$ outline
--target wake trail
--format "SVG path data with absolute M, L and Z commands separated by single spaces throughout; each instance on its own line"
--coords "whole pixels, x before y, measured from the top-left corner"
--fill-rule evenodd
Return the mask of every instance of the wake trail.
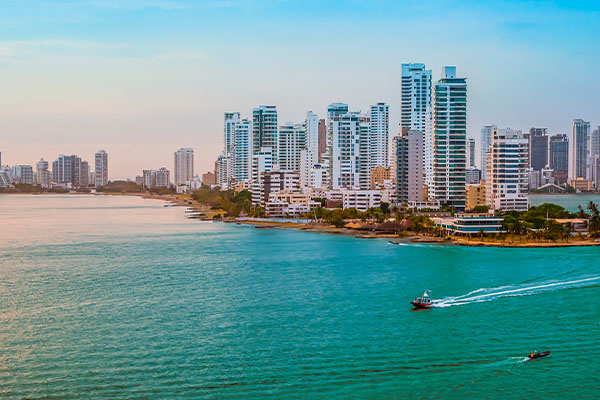
M 446 307 L 469 304 L 493 300 L 504 297 L 523 296 L 531 295 L 551 290 L 556 290 L 579 286 L 580 284 L 600 280 L 600 276 L 592 277 L 568 281 L 545 283 L 523 287 L 503 286 L 495 288 L 479 288 L 464 295 L 453 297 L 448 297 L 433 301 L 433 307 Z M 482 294 L 476 295 L 475 293 L 490 292 Z

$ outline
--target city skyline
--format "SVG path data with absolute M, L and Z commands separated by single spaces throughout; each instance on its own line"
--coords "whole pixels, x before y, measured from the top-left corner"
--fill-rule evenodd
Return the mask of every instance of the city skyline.
M 315 2 L 207 2 L 138 0 L 125 3 L 107 0 L 76 3 L 56 0 L 36 3 L 34 7 L 13 2 L 0 19 L 3 39 L 0 43 L 0 72 L 6 77 L 5 92 L 0 109 L 2 149 L 6 164 L 34 164 L 41 158 L 52 159 L 58 154 L 85 154 L 88 159 L 99 147 L 111 154 L 110 179 L 133 177 L 150 166 L 162 165 L 172 168 L 172 152 L 181 147 L 194 147 L 198 174 L 211 169 L 215 157 L 222 149 L 222 117 L 225 110 L 239 110 L 247 119 L 259 104 L 276 104 L 280 123 L 302 120 L 308 110 L 325 117 L 327 105 L 334 102 L 348 103 L 351 109 L 365 112 L 378 101 L 390 106 L 390 137 L 399 133 L 401 98 L 401 63 L 423 62 L 437 80 L 444 65 L 455 65 L 468 80 L 470 101 L 466 135 L 479 140 L 480 127 L 492 124 L 526 131 L 531 127 L 547 127 L 549 135 L 570 134 L 573 119 L 581 118 L 598 126 L 600 77 L 595 74 L 598 25 L 594 24 L 600 6 L 590 1 L 573 5 L 566 1 L 521 3 L 509 1 L 487 6 L 474 2 L 463 2 L 450 7 L 436 0 L 422 6 L 419 2 L 333 3 L 317 7 Z M 381 55 L 375 65 L 367 56 L 348 66 L 342 55 L 362 44 Z M 272 37 L 270 51 L 253 54 L 251 44 L 262 37 Z M 428 34 L 401 40 L 412 27 L 423 29 Z M 334 48 L 324 44 L 333 35 L 346 37 Z M 219 25 L 230 19 L 239 23 L 223 32 Z M 368 34 L 376 27 L 382 33 L 375 43 Z M 449 43 L 438 39 L 450 30 L 455 38 Z M 285 29 L 291 24 L 311 28 L 301 30 Z M 579 79 L 573 80 L 565 71 L 575 70 Z M 360 30 L 351 22 L 361 20 Z

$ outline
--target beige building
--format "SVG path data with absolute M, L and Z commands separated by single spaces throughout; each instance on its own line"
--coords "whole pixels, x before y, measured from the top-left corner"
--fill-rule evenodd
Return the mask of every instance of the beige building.
M 568 183 L 571 186 L 577 191 L 580 192 L 587 191 L 591 191 L 592 189 L 592 182 L 589 180 L 581 178 L 576 178 L 578 179 L 569 180 Z
M 379 189 L 384 187 L 386 181 L 391 181 L 391 171 L 389 167 L 377 166 L 371 171 L 370 178 L 371 186 L 370 184 L 371 189 Z
M 486 206 L 486 191 L 485 180 L 481 180 L 478 184 L 466 184 L 466 209 L 470 210 L 477 206 Z
M 202 174 L 202 183 L 205 185 L 212 185 L 216 184 L 216 176 L 214 172 L 209 171 L 209 172 Z

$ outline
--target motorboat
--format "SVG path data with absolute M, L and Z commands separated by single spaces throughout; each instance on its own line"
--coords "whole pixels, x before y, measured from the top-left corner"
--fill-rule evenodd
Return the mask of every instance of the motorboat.
M 389 244 L 395 245 L 399 245 L 400 243 L 400 241 L 392 241 L 390 240 L 389 242 L 388 240 Z
M 542 358 L 548 356 L 550 353 L 550 351 L 546 351 L 542 352 L 533 351 L 532 353 L 528 355 L 528 357 L 530 360 Z
M 421 309 L 428 308 L 432 307 L 433 303 L 433 301 L 429 296 L 429 291 L 425 291 L 422 297 L 418 297 L 414 299 L 411 303 L 415 308 L 419 308 Z

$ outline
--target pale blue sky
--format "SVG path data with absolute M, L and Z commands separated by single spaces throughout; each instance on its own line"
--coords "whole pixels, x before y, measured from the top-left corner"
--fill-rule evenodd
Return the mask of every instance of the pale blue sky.
M 202 1 L 180 0 L 0 0 L 0 149 L 5 164 L 34 163 L 41 157 L 51 161 L 60 153 L 76 153 L 89 161 L 100 147 L 110 152 L 110 179 L 135 176 L 144 168 L 172 167 L 173 152 L 180 147 L 195 147 L 197 173 L 211 168 L 222 147 L 223 111 L 238 111 L 249 117 L 253 107 L 263 104 L 277 104 L 281 122 L 302 120 L 309 109 L 324 117 L 327 103 L 347 101 L 352 109 L 367 111 L 369 104 L 385 100 L 391 107 L 391 133 L 398 132 L 401 62 L 425 62 L 437 80 L 444 65 L 457 65 L 458 74 L 469 78 L 468 133 L 477 139 L 481 125 L 494 124 L 525 130 L 532 126 L 547 126 L 551 133 L 569 133 L 572 119 L 580 117 L 600 125 L 600 3 L 589 1 L 409 1 L 365 0 L 343 1 L 224 0 Z

